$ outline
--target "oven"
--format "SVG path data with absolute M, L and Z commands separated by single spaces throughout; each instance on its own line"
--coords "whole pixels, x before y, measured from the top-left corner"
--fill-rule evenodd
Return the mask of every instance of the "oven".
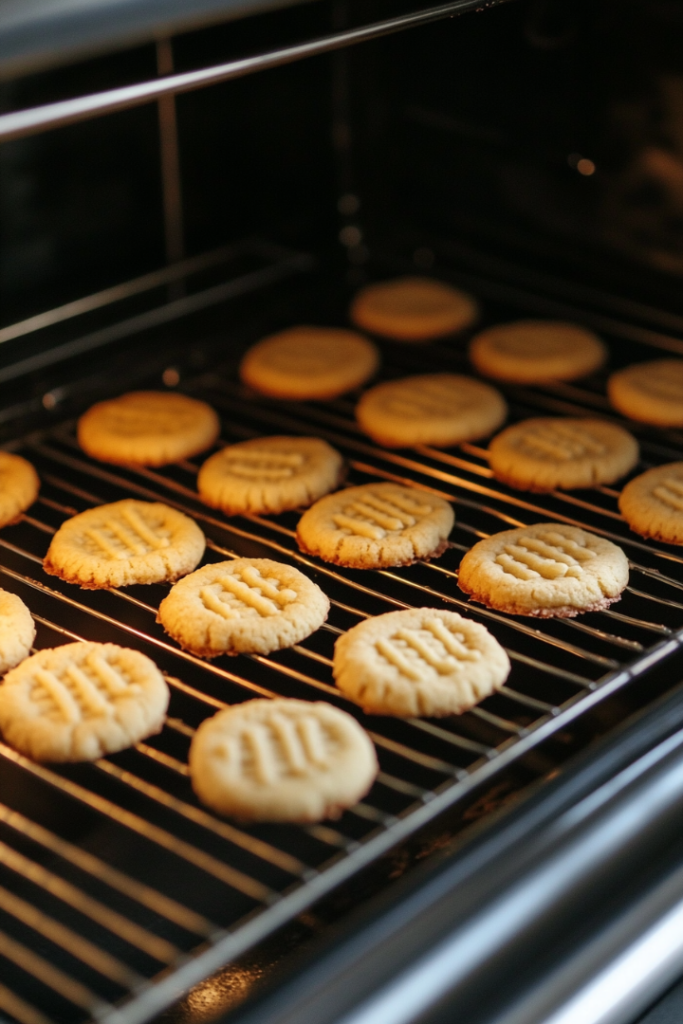
M 37 622 L 37 649 L 83 638 L 115 642 L 150 655 L 172 689 L 168 721 L 160 735 L 90 765 L 35 764 L 0 742 L 0 1017 L 19 1024 L 191 1024 L 220 1019 L 248 1024 L 352 1024 L 465 1021 L 469 1024 L 633 1024 L 683 971 L 683 557 L 678 548 L 635 536 L 618 513 L 616 487 L 540 495 L 512 490 L 491 477 L 485 443 L 386 451 L 361 434 L 354 421 L 354 395 L 316 404 L 269 400 L 241 386 L 236 370 L 244 350 L 266 334 L 299 322 L 344 326 L 351 297 L 363 283 L 406 273 L 430 274 L 476 295 L 485 325 L 529 316 L 572 320 L 598 332 L 610 347 L 610 369 L 666 354 L 683 355 L 683 82 L 681 9 L 665 0 L 517 0 L 507 3 L 326 0 L 298 4 L 231 0 L 92 2 L 25 0 L 0 9 L 0 429 L 4 447 L 25 455 L 40 472 L 41 496 L 17 523 L 0 530 L 0 586 L 23 597 Z M 342 632 L 371 615 L 423 604 L 459 611 L 486 625 L 509 652 L 513 670 L 503 690 L 460 717 L 402 720 L 356 714 L 375 742 L 381 771 L 370 793 L 337 821 L 308 826 L 244 825 L 212 815 L 191 793 L 186 756 L 196 727 L 219 708 L 256 696 L 322 699 L 349 710 L 330 673 L 333 644 Z M 222 443 L 276 433 L 318 436 L 337 447 L 348 461 L 350 482 L 403 481 L 453 502 L 456 519 L 449 550 L 438 560 L 390 570 L 352 571 L 301 554 L 295 542 L 296 513 L 226 518 L 197 500 L 195 459 L 157 470 L 112 466 L 89 459 L 76 444 L 75 418 L 97 399 L 141 387 L 177 389 L 210 402 L 222 417 Z M 320 583 L 333 605 L 326 625 L 289 651 L 206 661 L 180 650 L 154 621 L 164 585 L 87 592 L 43 574 L 42 560 L 55 529 L 77 511 L 127 496 L 162 501 L 193 516 L 206 534 L 208 561 L 252 555 L 289 562 Z M 630 584 L 618 605 L 575 619 L 526 619 L 472 605 L 456 585 L 461 554 L 492 532 L 541 520 L 581 525 L 623 546 L 631 564 Z M 504 387 L 513 421 L 534 415 L 598 415 L 622 422 L 605 399 L 605 371 L 579 383 Z M 429 369 L 471 373 L 464 336 L 415 347 L 380 341 L 383 380 Z M 640 469 L 683 458 L 683 432 L 627 423 L 642 445 Z

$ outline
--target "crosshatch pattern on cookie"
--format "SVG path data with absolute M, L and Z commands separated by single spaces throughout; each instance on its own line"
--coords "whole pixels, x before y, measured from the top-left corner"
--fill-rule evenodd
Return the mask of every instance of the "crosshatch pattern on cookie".
M 44 562 L 46 572 L 86 588 L 99 588 L 168 581 L 172 582 L 196 567 L 204 552 L 205 539 L 201 530 L 191 518 L 161 503 L 149 503 L 131 499 L 124 500 L 90 509 L 66 521 L 53 537 Z
M 530 424 L 520 438 L 519 447 L 538 457 L 546 457 L 560 461 L 605 455 L 608 450 L 607 446 L 583 427 L 574 424 L 559 422 L 553 424 L 545 423 L 541 426 Z
M 154 521 L 158 517 L 150 517 L 148 522 L 143 511 L 130 505 L 112 510 L 111 515 L 103 522 L 101 527 L 84 528 L 84 534 L 92 543 L 91 548 L 93 552 L 114 559 L 129 559 L 133 556 L 145 555 L 169 546 L 171 531 Z
M 464 555 L 459 568 L 458 586 L 465 592 L 488 607 L 511 613 L 541 617 L 570 617 L 587 612 L 601 610 L 620 598 L 629 578 L 629 563 L 622 549 L 604 538 L 575 527 L 560 523 L 541 523 L 515 530 L 503 531 L 477 543 Z
M 340 530 L 374 540 L 380 540 L 390 534 L 396 534 L 414 526 L 433 511 L 433 506 L 426 503 L 423 499 L 397 493 L 389 495 L 368 488 L 364 491 L 362 498 L 350 501 L 341 511 L 332 515 L 333 522 Z
M 159 606 L 158 620 L 170 636 L 192 653 L 209 658 L 223 654 L 264 653 L 290 646 L 307 637 L 324 622 L 329 610 L 329 599 L 319 587 L 295 568 L 267 559 L 241 559 L 207 565 L 181 580 Z
M 454 612 L 431 608 L 417 608 L 383 614 L 367 620 L 352 628 L 335 642 L 333 674 L 339 689 L 368 713 L 409 717 L 415 715 L 437 717 L 462 713 L 502 686 L 510 671 L 509 657 L 485 627 Z
M 678 479 L 674 477 L 666 477 L 661 483 L 653 489 L 652 494 L 664 504 L 674 511 L 683 511 L 683 479 Z
M 200 799 L 223 814 L 231 814 L 244 820 L 317 821 L 325 817 L 337 817 L 344 808 L 351 806 L 367 792 L 377 772 L 377 760 L 373 745 L 366 733 L 350 715 L 328 704 L 284 699 L 252 700 L 224 710 L 202 724 L 195 735 L 190 749 L 189 762 L 192 784 Z
M 377 652 L 403 675 L 415 681 L 422 681 L 426 674 L 445 676 L 460 670 L 465 663 L 481 661 L 481 651 L 469 645 L 463 632 L 451 632 L 439 618 L 424 620 L 421 628 L 402 628 L 390 637 L 379 637 L 374 646 Z
M 286 778 L 306 779 L 331 766 L 338 751 L 345 744 L 345 737 L 335 722 L 323 721 L 313 713 L 300 713 L 288 715 L 279 710 L 261 722 L 245 720 L 233 734 L 218 741 L 213 748 L 213 753 L 222 760 L 226 778 L 234 781 L 244 778 L 265 786 Z
M 297 473 L 306 461 L 304 455 L 299 452 L 284 452 L 266 448 L 240 449 L 226 450 L 223 455 L 227 470 L 230 474 L 249 481 L 253 480 L 264 479 L 271 481 L 277 481 L 289 479 Z
M 131 681 L 130 674 L 105 659 L 102 654 L 91 653 L 81 664 L 69 662 L 59 674 L 46 668 L 36 667 L 33 673 L 34 686 L 31 698 L 41 705 L 44 712 L 66 723 L 71 724 L 103 715 L 111 716 L 115 713 L 117 699 L 139 694 L 141 689 L 138 683 Z
M 169 697 L 168 688 L 160 672 L 151 660 L 141 653 L 111 644 L 77 642 L 57 648 L 42 650 L 8 673 L 0 690 L 0 724 L 6 741 L 34 759 L 59 762 L 89 760 L 120 750 L 159 730 L 163 723 Z
M 565 577 L 581 578 L 584 572 L 585 563 L 594 560 L 597 554 L 588 547 L 551 530 L 533 537 L 522 536 L 514 543 L 506 544 L 502 552 L 496 555 L 495 561 L 508 574 L 520 580 L 530 580 L 536 578 L 554 580 Z
M 233 574 L 224 573 L 213 584 L 202 587 L 199 593 L 202 604 L 207 611 L 213 612 L 228 620 L 249 616 L 265 618 L 279 614 L 285 607 L 298 599 L 298 593 L 290 587 L 282 586 L 280 580 L 275 576 L 263 576 L 257 568 L 251 565 L 246 565 Z
M 436 373 L 412 376 L 379 384 L 366 391 L 356 407 L 356 418 L 361 429 L 380 444 L 390 447 L 408 446 L 418 444 L 450 445 L 465 440 L 473 440 L 488 435 L 502 424 L 507 414 L 507 406 L 501 394 L 491 385 L 463 375 L 447 373 Z

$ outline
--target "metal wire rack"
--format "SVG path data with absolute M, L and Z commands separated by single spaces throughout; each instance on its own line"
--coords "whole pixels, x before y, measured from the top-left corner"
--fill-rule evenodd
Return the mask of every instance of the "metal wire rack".
M 24 597 L 38 625 L 37 648 L 83 638 L 115 641 L 147 652 L 165 672 L 173 695 L 164 732 L 122 753 L 85 766 L 37 765 L 0 743 L 0 1011 L 22 1024 L 92 1020 L 131 1023 L 148 1019 L 190 986 L 277 928 L 480 784 L 681 646 L 683 639 L 683 555 L 670 546 L 647 543 L 630 533 L 618 514 L 615 488 L 539 497 L 512 491 L 492 479 L 483 447 L 467 443 L 447 452 L 425 446 L 402 452 L 380 450 L 357 430 L 349 398 L 323 404 L 274 403 L 244 391 L 228 368 L 207 373 L 187 384 L 189 392 L 212 403 L 223 416 L 223 443 L 270 433 L 316 434 L 346 454 L 352 485 L 370 479 L 404 481 L 452 500 L 457 515 L 451 548 L 437 561 L 393 570 L 361 571 L 332 567 L 300 553 L 295 542 L 296 513 L 227 519 L 200 504 L 195 489 L 196 463 L 187 461 L 160 470 L 105 466 L 82 454 L 71 421 L 13 445 L 35 464 L 43 486 L 35 506 L 0 535 L 0 584 Z M 333 602 L 329 621 L 314 635 L 288 651 L 207 662 L 180 650 L 156 624 L 156 610 L 167 589 L 161 585 L 86 593 L 42 573 L 42 560 L 52 535 L 66 518 L 93 505 L 130 495 L 165 502 L 193 516 L 206 532 L 208 561 L 254 555 L 289 561 L 320 583 Z M 370 794 L 337 822 L 305 827 L 265 825 L 245 827 L 217 818 L 197 804 L 188 781 L 187 750 L 196 726 L 217 709 L 249 697 L 277 695 L 328 700 L 358 715 L 376 743 L 382 770 Z M 459 610 L 486 624 L 509 651 L 513 669 L 504 689 L 464 715 L 442 720 L 393 720 L 365 716 L 335 689 L 330 671 L 335 637 L 365 617 L 398 608 L 425 604 Z M 537 621 L 517 618 L 471 605 L 456 585 L 461 553 L 489 533 L 542 519 L 579 524 L 623 545 L 631 562 L 631 581 L 619 606 L 575 619 Z M 513 415 L 607 409 L 597 382 L 594 387 L 570 385 L 510 391 Z M 683 437 L 643 433 L 644 465 L 683 456 Z M 420 362 L 451 366 L 458 353 L 438 344 Z M 402 350 L 385 368 L 389 374 L 406 373 L 414 356 Z

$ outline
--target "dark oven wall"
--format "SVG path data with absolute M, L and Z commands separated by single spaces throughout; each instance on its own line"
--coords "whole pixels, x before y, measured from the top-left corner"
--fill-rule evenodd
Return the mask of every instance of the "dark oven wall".
M 441 22 L 347 51 L 353 145 L 353 171 L 362 206 L 361 227 L 374 243 L 424 246 L 427 235 L 461 245 L 471 245 L 517 261 L 681 309 L 678 279 L 683 271 L 683 7 L 676 3 L 635 0 L 527 0 Z

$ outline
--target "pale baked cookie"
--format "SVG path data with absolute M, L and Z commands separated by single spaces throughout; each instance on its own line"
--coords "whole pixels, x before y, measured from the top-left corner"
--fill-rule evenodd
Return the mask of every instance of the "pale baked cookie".
M 29 610 L 22 600 L 16 595 L 0 589 L 0 675 L 18 664 L 29 655 L 36 633 L 35 626 Z
M 379 615 L 358 624 L 335 641 L 333 675 L 340 690 L 369 713 L 399 716 L 443 716 L 463 713 L 501 687 L 509 675 L 510 663 L 505 651 L 485 627 L 454 613 L 425 607 Z
M 204 553 L 205 539 L 201 530 L 191 518 L 164 504 L 125 499 L 117 502 L 92 508 L 66 521 L 53 537 L 43 564 L 45 572 L 86 589 L 111 588 L 131 585 L 174 581 L 194 569 Z
M 380 359 L 378 350 L 372 342 L 357 333 L 344 329 L 303 325 L 294 327 L 263 339 L 248 350 L 240 365 L 240 376 L 243 382 L 263 394 L 277 398 L 302 400 L 334 398 L 362 385 L 377 371 Z
M 308 505 L 338 487 L 344 475 L 344 460 L 338 452 L 320 438 L 275 436 L 250 440 L 228 446 L 210 457 L 200 469 L 197 480 L 199 495 L 206 504 L 229 515 L 242 513 L 273 514 Z
M 404 342 L 418 342 L 427 341 L 462 330 L 475 322 L 479 315 L 478 304 L 472 296 L 441 281 L 420 277 L 409 276 L 365 286 L 355 297 L 350 308 L 350 319 L 358 326 L 375 334 Z
M 501 394 L 489 385 L 469 377 L 447 373 L 437 373 L 413 376 L 376 385 L 363 394 L 356 408 L 356 418 L 361 429 L 378 443 L 386 447 L 404 447 L 423 444 L 445 447 L 467 440 L 476 440 L 486 436 L 500 427 L 507 415 L 507 406 Z
M 221 654 L 256 653 L 264 654 L 294 645 L 319 628 L 329 613 L 329 600 L 320 588 L 297 569 L 268 559 L 240 558 L 206 565 L 177 583 L 160 605 L 157 622 L 185 649 L 199 656 L 212 658 Z
M 585 612 L 602 610 L 619 599 L 628 582 L 628 561 L 622 549 L 607 540 L 579 528 L 559 523 L 540 523 L 518 529 L 503 531 L 475 544 L 461 561 L 458 584 L 463 591 L 487 607 L 514 614 L 542 617 L 572 617 Z
M 20 752 L 38 761 L 69 762 L 94 760 L 108 753 L 119 751 L 161 730 L 169 700 L 168 686 L 154 662 L 141 653 L 109 643 L 77 642 L 39 652 L 9 672 L 0 687 L 0 727 L 5 740 Z
M 0 451 L 0 527 L 11 523 L 37 499 L 40 483 L 37 473 L 31 463 L 19 456 L 5 451 Z
M 410 564 L 416 560 L 438 557 L 448 547 L 448 537 L 454 522 L 454 513 L 451 505 L 439 497 L 393 483 L 384 482 L 352 487 L 322 498 L 303 514 L 297 528 L 297 542 L 301 551 L 318 556 L 325 561 L 356 568 L 375 568 Z
M 639 456 L 638 443 L 628 431 L 616 425 L 597 419 L 541 417 L 526 420 L 505 429 L 490 442 L 489 449 L 490 466 L 496 478 L 518 489 L 540 492 L 562 489 L 568 490 L 612 483 L 628 473 L 637 463 Z
M 569 381 L 583 377 L 601 367 L 608 357 L 607 348 L 598 336 L 579 325 L 563 322 L 536 320 L 527 320 L 495 325 L 481 332 L 471 340 L 469 352 L 471 362 L 481 374 L 500 380 L 519 383 L 534 383 L 554 380 Z
M 683 462 L 676 462 L 653 468 L 635 478 L 624 487 L 619 498 L 619 509 L 632 530 L 642 536 L 674 544 L 683 544 Z
M 343 810 L 354 805 L 370 788 L 378 770 L 376 754 L 370 738 L 351 716 L 327 703 L 282 699 L 269 700 L 257 699 L 227 708 L 202 724 L 193 739 L 188 757 L 192 784 L 200 800 L 218 813 L 247 821 L 312 822 L 339 817 Z
M 683 427 L 683 359 L 662 359 L 632 365 L 609 376 L 607 387 L 608 397 L 614 407 L 629 418 L 662 427 Z
M 215 442 L 220 432 L 220 421 L 214 410 L 207 404 L 176 392 L 141 391 L 128 393 L 114 399 L 95 404 L 78 421 L 77 435 L 80 446 L 89 455 L 99 460 L 112 463 L 160 466 L 186 458 L 204 451 Z

